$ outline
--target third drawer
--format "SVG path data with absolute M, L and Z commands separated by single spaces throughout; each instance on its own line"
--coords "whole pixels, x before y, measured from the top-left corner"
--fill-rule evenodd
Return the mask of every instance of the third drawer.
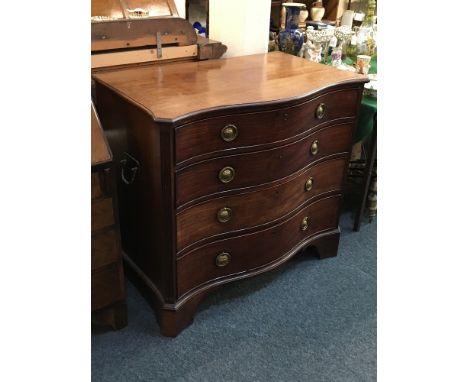
M 347 158 L 338 158 L 325 161 L 308 168 L 283 182 L 270 187 L 261 188 L 251 192 L 237 194 L 209 200 L 186 209 L 177 214 L 177 248 L 179 252 L 203 240 L 245 229 L 251 228 L 274 221 L 292 212 L 312 198 L 317 197 L 325 193 L 340 191 L 341 184 Z

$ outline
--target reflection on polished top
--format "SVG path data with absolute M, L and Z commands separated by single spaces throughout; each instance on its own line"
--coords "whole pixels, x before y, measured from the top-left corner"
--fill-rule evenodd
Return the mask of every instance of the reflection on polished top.
M 193 62 L 173 63 L 143 67 L 137 67 L 94 74 L 96 81 L 106 84 L 120 94 L 151 113 L 154 118 L 174 120 L 194 112 L 227 106 L 252 104 L 300 98 L 332 85 L 349 82 L 362 83 L 368 81 L 367 77 L 350 72 L 341 71 L 331 67 L 279 52 L 223 59 Z

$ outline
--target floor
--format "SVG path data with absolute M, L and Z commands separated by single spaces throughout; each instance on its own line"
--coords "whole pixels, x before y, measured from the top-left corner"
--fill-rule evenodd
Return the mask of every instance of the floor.
M 376 219 L 371 224 L 365 219 L 359 233 L 352 232 L 353 220 L 350 212 L 344 212 L 341 219 L 341 237 L 338 257 L 318 260 L 305 251 L 274 271 L 229 285 L 207 297 L 200 307 L 193 323 L 176 338 L 161 337 L 155 317 L 147 304 L 132 285 L 128 283 L 128 308 L 129 326 L 119 331 L 94 330 L 92 336 L 92 381 L 101 381 L 301 381 L 360 382 L 376 380 Z

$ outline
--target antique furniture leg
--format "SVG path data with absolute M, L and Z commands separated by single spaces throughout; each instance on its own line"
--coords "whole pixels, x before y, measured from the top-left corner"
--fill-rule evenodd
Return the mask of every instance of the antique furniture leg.
M 375 115 L 374 120 L 374 127 L 372 133 L 371 141 L 370 146 L 370 155 L 367 161 L 365 170 L 363 183 L 362 188 L 360 206 L 354 221 L 354 231 L 359 231 L 367 199 L 368 192 L 375 160 L 376 156 L 377 144 L 377 121 Z
M 127 326 L 127 310 L 126 303 L 122 301 L 117 303 L 113 305 L 99 310 L 92 313 L 92 320 L 94 324 L 101 326 L 109 326 L 116 330 L 120 329 Z
M 316 249 L 318 257 L 321 259 L 337 256 L 340 234 L 340 230 L 339 228 L 318 238 L 314 241 L 313 245 Z

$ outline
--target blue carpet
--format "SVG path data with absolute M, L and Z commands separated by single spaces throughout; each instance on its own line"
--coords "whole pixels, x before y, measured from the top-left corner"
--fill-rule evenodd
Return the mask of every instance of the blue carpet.
M 237 381 L 334 381 L 376 381 L 376 221 L 370 223 L 364 222 L 359 233 L 353 232 L 351 214 L 347 211 L 341 218 L 341 237 L 338 257 L 321 260 L 308 256 L 308 251 L 299 254 L 278 269 L 254 278 L 228 285 L 208 296 L 200 306 L 192 324 L 175 339 L 162 337 L 153 312 L 131 283 L 127 283 L 129 326 L 119 331 L 94 331 L 92 335 L 92 381 Z

